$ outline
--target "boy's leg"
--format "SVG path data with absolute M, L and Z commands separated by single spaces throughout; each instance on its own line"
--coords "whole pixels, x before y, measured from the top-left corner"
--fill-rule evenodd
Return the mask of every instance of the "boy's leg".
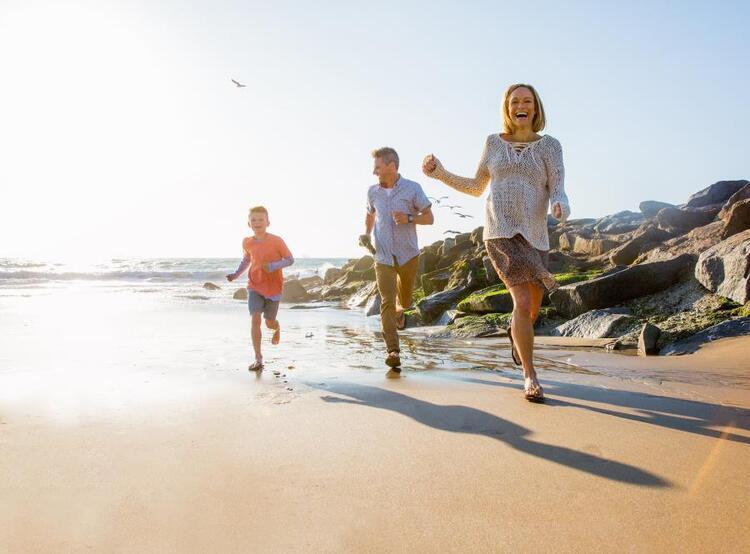
M 273 345 L 278 345 L 280 341 L 280 325 L 277 318 L 279 306 L 279 301 L 274 301 L 266 299 L 264 310 L 264 314 L 266 326 L 274 331 L 271 341 Z
M 396 324 L 397 274 L 394 267 L 382 264 L 376 264 L 376 276 L 379 293 L 381 297 L 381 323 L 387 350 L 390 353 L 399 351 L 399 343 Z
M 406 263 L 397 267 L 398 280 L 397 291 L 400 307 L 399 311 L 397 314 L 397 320 L 403 322 L 403 311 L 411 307 L 415 282 L 418 269 L 418 256 L 416 256 Z
M 261 327 L 264 303 L 264 299 L 254 291 L 248 290 L 248 306 L 251 316 L 251 334 L 253 347 L 255 354 L 256 362 L 262 364 L 261 342 L 262 336 Z

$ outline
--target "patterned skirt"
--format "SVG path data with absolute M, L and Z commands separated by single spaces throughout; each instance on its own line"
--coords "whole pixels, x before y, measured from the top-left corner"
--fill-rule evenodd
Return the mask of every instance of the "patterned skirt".
M 560 286 L 548 270 L 548 252 L 534 249 L 521 234 L 517 234 L 511 238 L 501 238 L 489 239 L 485 241 L 486 249 L 489 257 L 500 278 L 508 288 L 528 282 L 533 282 L 541 288 L 551 292 Z

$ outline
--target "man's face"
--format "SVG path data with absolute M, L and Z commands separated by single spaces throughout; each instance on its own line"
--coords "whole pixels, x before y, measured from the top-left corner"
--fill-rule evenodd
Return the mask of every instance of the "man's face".
M 248 225 L 255 233 L 264 233 L 269 224 L 267 214 L 260 212 L 251 212 L 249 216 Z
M 384 184 L 393 181 L 397 174 L 397 170 L 395 162 L 386 163 L 382 158 L 375 157 L 374 160 L 374 165 L 373 174 L 378 177 L 380 184 Z

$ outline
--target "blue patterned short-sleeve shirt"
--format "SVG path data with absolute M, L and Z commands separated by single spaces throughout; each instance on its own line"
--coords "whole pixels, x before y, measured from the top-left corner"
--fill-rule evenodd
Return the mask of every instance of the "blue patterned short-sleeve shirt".
M 375 261 L 380 264 L 394 266 L 394 260 L 401 266 L 419 254 L 416 224 L 396 224 L 393 218 L 393 212 L 401 212 L 415 216 L 430 207 L 431 203 L 418 183 L 400 177 L 392 189 L 387 189 L 378 184 L 371 186 L 368 191 L 367 202 L 367 212 L 376 214 L 374 229 L 374 240 L 376 252 Z

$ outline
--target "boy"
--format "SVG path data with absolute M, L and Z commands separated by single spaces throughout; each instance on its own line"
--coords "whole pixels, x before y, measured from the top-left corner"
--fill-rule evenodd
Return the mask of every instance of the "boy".
M 250 209 L 248 224 L 255 236 L 243 238 L 243 258 L 235 273 L 226 275 L 226 279 L 231 282 L 241 276 L 248 267 L 248 307 L 251 314 L 252 339 L 255 356 L 255 362 L 248 367 L 249 371 L 260 371 L 263 367 L 263 360 L 261 350 L 261 315 L 265 320 L 266 326 L 273 331 L 272 344 L 277 345 L 280 341 L 280 327 L 277 317 L 283 286 L 283 275 L 282 268 L 290 266 L 294 263 L 293 257 L 285 243 L 280 237 L 266 232 L 270 222 L 266 208 L 259 206 Z

